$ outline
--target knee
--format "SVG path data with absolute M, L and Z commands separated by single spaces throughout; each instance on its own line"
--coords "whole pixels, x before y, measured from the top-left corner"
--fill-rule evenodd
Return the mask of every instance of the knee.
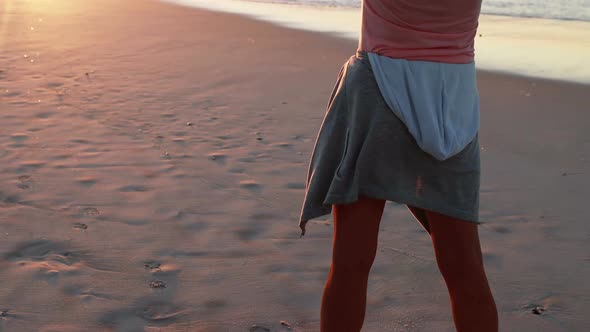
M 375 258 L 376 252 L 370 252 L 360 256 L 358 252 L 354 254 L 345 256 L 343 255 L 334 255 L 332 262 L 332 267 L 333 273 L 340 274 L 355 275 L 364 276 L 368 275 L 374 262 Z
M 432 212 L 427 212 L 430 223 L 432 233 L 431 234 L 438 266 L 443 276 L 447 282 L 452 284 L 476 280 L 483 276 L 483 262 L 478 233 L 477 225 Z
M 461 286 L 466 282 L 480 279 L 480 277 L 485 276 L 481 254 L 478 250 L 470 250 L 466 248 L 438 248 L 436 251 L 436 258 L 439 269 L 445 280 L 450 287 L 454 285 Z

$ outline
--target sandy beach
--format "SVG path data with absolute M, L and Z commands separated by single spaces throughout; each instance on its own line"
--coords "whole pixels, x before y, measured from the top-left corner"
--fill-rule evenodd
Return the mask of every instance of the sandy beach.
M 306 31 L 288 29 L 234 15 L 180 7 L 149 0 L 7 1 L 0 3 L 0 315 L 0 331 L 72 332 L 77 331 L 188 331 L 211 332 L 319 331 L 320 295 L 329 270 L 332 233 L 330 218 L 310 222 L 305 237 L 299 238 L 298 221 L 309 157 L 339 68 L 355 50 L 356 42 Z M 532 332 L 587 331 L 590 324 L 590 222 L 585 206 L 590 195 L 590 140 L 589 85 L 530 78 L 480 71 L 482 174 L 480 232 L 489 279 L 498 303 L 501 331 Z M 380 234 L 378 255 L 369 280 L 368 307 L 364 331 L 454 331 L 447 291 L 435 263 L 429 238 L 403 205 L 387 203 Z M 533 314 L 535 306 L 545 311 Z

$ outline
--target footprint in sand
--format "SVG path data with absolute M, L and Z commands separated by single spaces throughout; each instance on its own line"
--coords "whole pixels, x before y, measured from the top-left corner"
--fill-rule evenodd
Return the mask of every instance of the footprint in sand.
M 118 331 L 144 331 L 148 328 L 153 327 L 165 327 L 172 324 L 177 324 L 188 319 L 187 309 L 173 303 L 154 296 L 148 296 L 137 300 L 129 307 L 106 312 L 99 319 L 100 324 L 111 329 Z
M 86 176 L 84 177 L 80 177 L 76 179 L 76 182 L 82 186 L 87 187 L 88 187 L 92 186 L 97 183 L 98 180 L 95 178 L 90 176 Z
M 19 91 L 11 91 L 9 90 L 3 95 L 8 98 L 13 97 L 17 97 L 23 94 Z
M 18 319 L 22 319 L 25 317 L 24 316 L 13 311 L 7 308 L 2 308 L 4 309 L 0 309 L 0 331 L 5 331 L 3 330 L 2 330 L 3 324 L 2 326 L 2 321 L 8 321 Z
M 63 86 L 65 84 L 61 82 L 49 82 L 45 85 L 49 88 L 58 88 Z
M 174 276 L 178 274 L 180 270 L 176 265 L 170 264 L 162 264 L 161 262 L 153 260 L 149 260 L 144 262 L 144 269 L 152 273 L 155 277 Z
M 257 162 L 257 158 L 255 157 L 244 157 L 237 159 L 238 162 L 245 163 L 253 163 Z
M 78 144 L 84 144 L 84 145 L 92 143 L 88 140 L 84 139 L 73 139 L 71 140 L 70 141 L 70 142 Z
M 246 189 L 251 191 L 255 191 L 257 192 L 261 190 L 263 188 L 262 187 L 258 182 L 254 180 L 249 179 L 247 180 L 243 180 L 239 182 L 241 188 Z
M 187 143 L 186 142 L 185 139 L 181 138 L 173 138 L 172 141 L 174 143 L 182 145 Z
M 234 233 L 238 238 L 239 240 L 247 242 L 255 240 L 261 236 L 267 230 L 262 225 L 255 223 L 248 223 L 244 226 L 234 229 Z
M 147 321 L 156 322 L 170 321 L 174 320 L 180 316 L 184 312 L 180 308 L 170 303 L 164 302 L 154 302 L 146 305 L 139 313 L 140 317 Z
M 4 193 L 0 191 L 0 203 L 11 204 L 15 204 L 19 202 L 21 198 L 20 197 L 16 195 L 12 195 L 4 194 Z
M 571 308 L 567 306 L 563 299 L 555 295 L 549 295 L 537 299 L 537 300 L 526 305 L 522 307 L 535 315 L 544 315 L 548 314 L 553 315 L 557 314 L 558 315 L 568 314 L 571 313 Z
M 15 133 L 11 135 L 11 139 L 16 143 L 19 144 L 25 143 L 24 142 L 29 139 L 29 135 L 25 133 Z
M 86 216 L 97 216 L 101 213 L 100 212 L 97 208 L 91 207 L 85 207 L 81 209 L 81 213 Z
M 145 192 L 149 190 L 150 189 L 146 186 L 142 185 L 128 185 L 119 188 L 119 192 Z
M 220 164 L 225 164 L 227 157 L 228 156 L 224 154 L 219 152 L 213 152 L 215 153 L 211 153 L 208 155 L 208 159 Z
M 171 324 L 177 323 L 185 318 L 185 314 L 188 310 L 180 307 L 172 303 L 152 298 L 139 299 L 131 308 L 124 308 L 106 313 L 102 315 L 99 320 L 102 325 L 118 331 L 143 331 L 147 328 L 152 327 L 164 327 Z
M 235 167 L 228 170 L 231 174 L 232 173 L 242 174 L 246 172 L 246 169 L 241 167 Z
M 176 116 L 176 114 L 175 113 L 171 113 L 165 112 L 167 113 L 162 113 L 160 116 L 163 118 L 175 118 Z
M 65 154 L 59 154 L 52 157 L 53 160 L 65 160 L 73 157 L 73 154 L 63 153 Z
M 161 270 L 161 263 L 154 261 L 148 261 L 144 262 L 144 267 L 145 269 L 150 271 L 151 272 L 156 272 Z
M 85 258 L 85 254 L 78 252 L 68 250 L 65 244 L 60 243 L 47 240 L 37 240 L 35 241 L 23 242 L 12 251 L 4 255 L 4 259 L 15 264 L 25 270 L 32 270 L 37 272 L 40 278 L 50 282 L 54 281 L 62 274 L 70 275 L 78 273 L 79 269 Z
M 47 119 L 56 114 L 56 112 L 40 112 L 35 114 L 35 117 L 39 119 Z
M 178 290 L 178 275 L 180 270 L 177 266 L 170 264 L 165 264 L 156 260 L 147 260 L 143 262 L 143 268 L 151 274 L 146 281 L 148 286 L 156 291 L 158 295 L 168 297 L 174 295 Z
M 256 238 L 256 237 L 259 233 L 256 229 L 248 228 L 242 228 L 234 231 L 234 232 L 238 238 L 242 241 L 250 241 Z
M 88 288 L 84 286 L 80 285 L 74 285 L 68 284 L 62 289 L 63 293 L 70 296 L 74 296 L 79 297 L 82 301 L 87 302 L 98 299 L 114 300 L 115 298 L 106 294 L 95 292 Z
M 72 226 L 75 230 L 76 229 L 84 231 L 87 230 L 88 226 L 86 224 L 82 223 L 76 223 L 72 224 Z
M 38 261 L 45 259 L 47 255 L 60 252 L 64 252 L 64 257 L 66 252 L 62 244 L 47 240 L 37 240 L 22 243 L 16 247 L 13 251 L 6 253 L 4 256 L 5 259 L 11 261 L 17 261 L 23 259 L 28 259 Z
M 19 184 L 18 182 L 17 187 L 24 190 L 33 189 L 35 184 L 35 182 L 31 175 L 22 175 L 18 177 Z
M 20 162 L 20 167 L 16 170 L 19 172 L 26 172 L 26 171 L 38 169 L 46 165 L 46 162 L 41 160 L 29 160 L 21 163 Z
M 293 146 L 294 145 L 288 142 L 279 142 L 278 143 L 274 143 L 270 146 L 276 147 L 285 148 L 292 148 Z
M 163 281 L 158 280 L 154 280 L 149 282 L 149 286 L 152 288 L 156 288 L 157 289 L 162 288 L 166 288 L 166 283 Z

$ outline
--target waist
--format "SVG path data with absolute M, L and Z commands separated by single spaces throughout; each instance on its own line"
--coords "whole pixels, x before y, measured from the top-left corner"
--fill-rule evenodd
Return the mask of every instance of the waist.
M 392 4 L 384 1 L 365 1 L 363 8 L 361 30 L 358 50 L 369 52 L 393 58 L 449 63 L 469 63 L 474 61 L 475 52 L 474 47 L 479 13 L 476 8 L 465 13 L 464 17 L 449 14 L 444 11 L 439 12 L 440 17 L 431 12 L 423 21 L 415 19 L 419 14 L 424 16 L 423 12 L 389 12 L 387 6 Z

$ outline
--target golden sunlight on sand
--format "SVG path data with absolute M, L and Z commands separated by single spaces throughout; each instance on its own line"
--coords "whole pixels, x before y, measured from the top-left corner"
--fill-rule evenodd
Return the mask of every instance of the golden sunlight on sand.
M 2 19 L 0 23 L 4 26 L 8 25 L 9 21 L 16 19 L 8 14 L 18 12 L 27 14 L 27 18 L 32 18 L 45 17 L 49 18 L 54 17 L 63 17 L 76 14 L 80 12 L 81 7 L 87 6 L 87 1 L 63 1 L 41 0 L 4 0 L 0 2 L 0 16 Z
M 333 232 L 331 217 L 310 221 L 305 238 L 300 238 L 298 219 L 306 185 L 308 162 L 339 70 L 356 49 L 357 41 L 303 30 L 294 30 L 234 15 L 176 6 L 153 0 L 0 0 L 0 332 L 65 332 L 84 331 L 319 332 L 322 292 L 330 267 Z M 480 230 L 486 268 L 500 308 L 501 331 L 536 332 L 588 332 L 590 295 L 590 260 L 587 199 L 590 195 L 589 86 L 481 71 L 477 72 L 481 101 L 481 219 L 486 221 Z M 448 294 L 438 269 L 429 236 L 401 203 L 387 203 L 380 227 L 378 253 L 370 275 L 364 331 L 451 331 L 453 324 Z M 504 34 L 523 22 L 491 18 L 482 23 L 481 55 L 493 58 L 493 43 L 509 43 Z M 538 35 L 569 51 L 569 42 L 587 35 L 586 31 L 568 34 L 577 23 L 562 23 L 566 30 L 540 29 Z M 567 53 L 568 66 L 582 55 Z M 320 21 L 338 26 L 336 17 Z M 571 72 L 590 71 L 576 66 Z

